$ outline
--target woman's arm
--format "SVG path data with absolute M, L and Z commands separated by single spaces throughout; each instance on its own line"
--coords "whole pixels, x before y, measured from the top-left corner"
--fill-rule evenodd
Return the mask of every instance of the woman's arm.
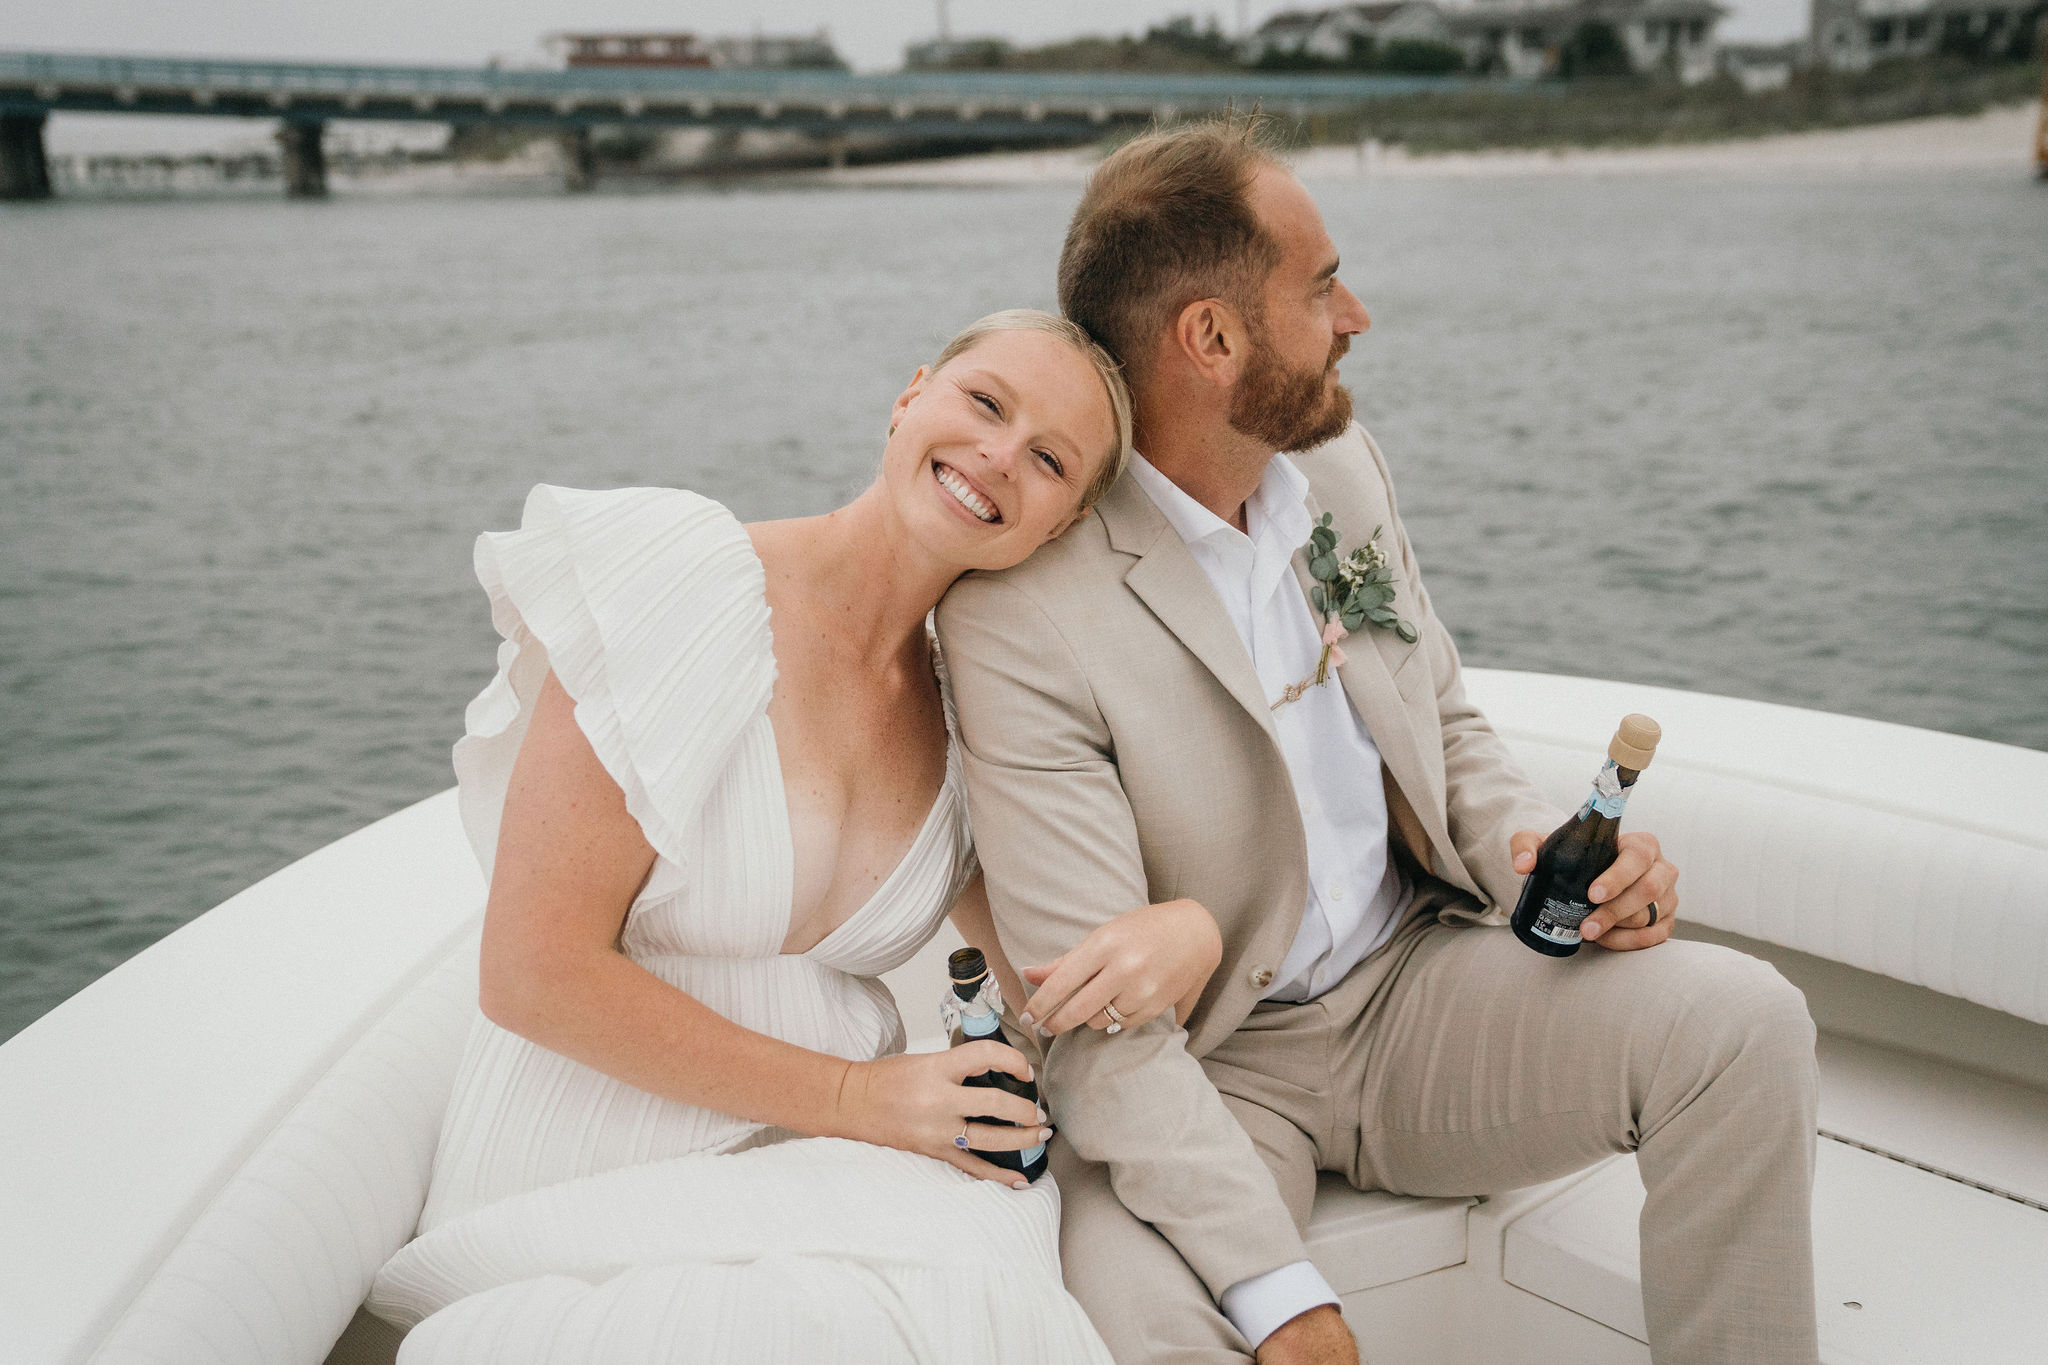
M 1178 1022 L 1184 1024 L 1221 958 L 1221 939 L 1213 918 L 1199 903 L 1186 899 L 1138 907 L 1091 931 L 1076 948 L 1047 964 L 1026 969 L 1021 982 L 998 943 L 982 873 L 977 873 L 953 906 L 951 919 L 968 945 L 981 949 L 997 977 L 1005 1002 L 1015 1002 L 1022 1022 L 1049 1037 L 1082 1025 L 1115 1031 L 1145 1023 L 1171 1006 Z M 1123 1023 L 1114 1023 L 1101 1006 L 1115 1003 Z M 1026 983 L 1038 987 L 1027 998 Z
M 1221 959 L 1220 934 L 1211 915 L 1198 903 L 1187 899 L 1138 907 L 1093 930 L 1074 950 L 1042 966 L 1027 968 L 1021 982 L 998 943 L 982 873 L 977 873 L 956 901 L 950 916 L 966 943 L 983 951 L 1007 1002 L 1014 1002 L 1023 1023 L 1049 1037 L 1082 1025 L 1115 1031 L 1143 1024 L 1170 1007 L 1183 1025 Z M 1115 1003 L 1123 1022 L 1111 1021 L 1101 1005 Z M 1026 982 L 1039 988 L 1027 999 Z
M 1027 1125 L 1020 1130 L 976 1124 L 973 1145 L 986 1151 L 1038 1142 L 1034 1106 L 1004 1092 L 960 1086 L 965 1076 L 999 1068 L 1028 1079 L 1030 1067 L 1013 1048 L 985 1041 L 944 1053 L 852 1064 L 742 1027 L 656 977 L 618 951 L 625 914 L 656 856 L 573 716 L 574 703 L 550 672 L 515 764 L 504 811 L 482 938 L 480 1003 L 493 1023 L 652 1094 L 805 1133 L 851 1137 L 937 1156 L 979 1176 L 1013 1182 L 1017 1178 L 952 1146 L 967 1114 L 985 1114 Z
M 1137 907 L 1092 930 L 1079 945 L 1049 963 L 1024 969 L 1024 977 L 1038 989 L 1023 1005 L 1021 1017 L 1048 1038 L 1081 1025 L 1112 1032 L 1141 1025 L 1172 1007 L 1176 1022 L 1184 1026 L 1221 958 L 1221 934 L 1207 909 L 1189 898 Z M 1110 1020 L 1104 1005 L 1114 1004 L 1120 1020 Z

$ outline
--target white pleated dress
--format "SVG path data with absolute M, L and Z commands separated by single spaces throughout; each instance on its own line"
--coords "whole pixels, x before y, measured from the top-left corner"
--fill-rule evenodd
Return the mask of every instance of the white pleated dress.
M 1058 1192 L 1050 1177 L 1019 1193 L 926 1157 L 839 1139 L 813 1139 L 651 1095 L 496 1027 L 478 1015 L 457 1076 L 417 1237 L 381 1270 L 369 1298 L 373 1312 L 408 1328 L 403 1365 L 723 1361 L 1108 1361 L 1107 1352 L 1058 1277 Z M 763 569 L 742 526 L 720 504 L 677 489 L 578 491 L 541 485 L 529 496 L 520 530 L 479 537 L 475 565 L 503 640 L 496 678 L 471 704 L 455 755 L 463 824 L 488 875 L 514 759 L 550 668 L 575 702 L 575 717 L 658 856 L 626 919 L 621 946 L 634 961 L 737 1023 L 801 1046 L 860 1061 L 900 1052 L 904 1034 L 893 996 L 875 977 L 909 959 L 927 941 L 974 870 L 955 742 L 938 797 L 906 856 L 864 907 L 805 954 L 781 953 L 791 917 L 793 850 L 775 736 L 766 711 L 776 674 Z

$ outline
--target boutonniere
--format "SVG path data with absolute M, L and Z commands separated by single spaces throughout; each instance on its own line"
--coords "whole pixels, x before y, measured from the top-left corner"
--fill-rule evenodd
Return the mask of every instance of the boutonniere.
M 1362 545 L 1340 560 L 1337 555 L 1337 533 L 1331 528 L 1332 515 L 1326 512 L 1312 531 L 1310 541 L 1303 547 L 1311 577 L 1316 580 L 1310 591 L 1310 604 L 1323 617 L 1322 649 L 1315 672 L 1310 678 L 1288 685 L 1271 710 L 1297 700 L 1329 679 L 1331 670 L 1347 662 L 1338 642 L 1367 623 L 1394 631 L 1404 642 L 1413 643 L 1419 638 L 1415 626 L 1390 608 L 1396 596 L 1385 550 L 1377 543 L 1384 527 L 1377 527 Z

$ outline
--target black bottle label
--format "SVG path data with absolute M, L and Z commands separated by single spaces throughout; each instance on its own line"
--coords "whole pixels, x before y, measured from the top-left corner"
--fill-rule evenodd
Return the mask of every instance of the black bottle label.
M 1590 903 L 1576 900 L 1564 900 L 1546 896 L 1528 926 L 1528 931 L 1558 945 L 1575 945 L 1581 942 L 1579 926 L 1593 908 Z

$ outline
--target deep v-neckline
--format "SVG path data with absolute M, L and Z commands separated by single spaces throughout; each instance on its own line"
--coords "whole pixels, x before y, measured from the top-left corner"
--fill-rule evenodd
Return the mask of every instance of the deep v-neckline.
M 761 575 L 762 604 L 766 612 L 771 675 L 770 697 L 761 714 L 766 723 L 769 754 L 778 799 L 771 803 L 778 812 L 774 829 L 780 845 L 779 856 L 785 875 L 781 890 L 782 918 L 776 956 L 811 957 L 866 917 L 897 885 L 907 869 L 925 849 L 954 783 L 954 744 L 951 725 L 946 722 L 943 682 L 940 686 L 942 721 L 947 736 L 941 783 L 908 847 L 869 897 L 811 946 L 791 953 L 786 947 L 795 910 L 796 875 L 793 818 L 788 804 L 789 790 L 780 755 L 780 742 L 770 710 L 773 700 L 773 682 L 781 672 L 774 648 L 774 607 L 767 594 L 767 566 L 743 522 L 740 528 Z

